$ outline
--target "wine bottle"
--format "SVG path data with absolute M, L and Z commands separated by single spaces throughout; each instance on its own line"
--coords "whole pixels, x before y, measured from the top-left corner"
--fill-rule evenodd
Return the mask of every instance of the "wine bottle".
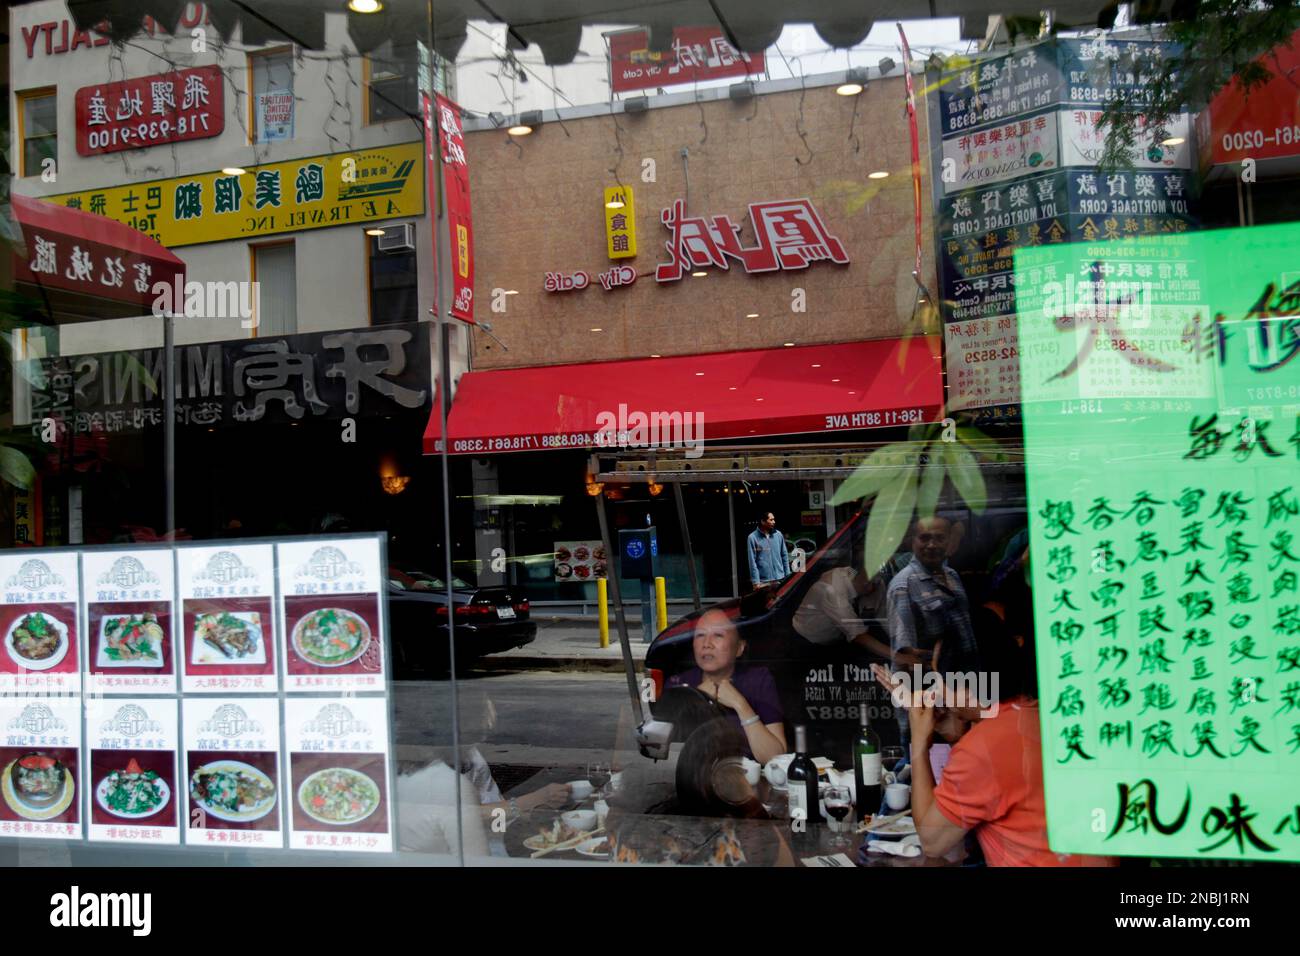
M 853 748 L 857 820 L 861 821 L 879 812 L 882 798 L 882 767 L 879 737 L 871 727 L 867 705 L 863 702 L 860 706 L 860 731 Z
M 816 767 L 807 751 L 807 734 L 805 725 L 795 725 L 795 756 L 787 768 L 787 787 L 791 819 L 799 815 L 795 812 L 801 809 L 803 818 L 809 823 L 821 821 L 819 806 L 819 781 Z

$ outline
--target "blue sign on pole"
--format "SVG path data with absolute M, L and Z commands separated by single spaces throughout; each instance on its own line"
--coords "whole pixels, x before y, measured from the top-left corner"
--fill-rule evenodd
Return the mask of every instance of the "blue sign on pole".
M 632 539 L 627 543 L 626 550 L 629 557 L 635 559 L 639 559 L 644 555 L 645 551 L 644 545 L 642 541 L 638 539 Z

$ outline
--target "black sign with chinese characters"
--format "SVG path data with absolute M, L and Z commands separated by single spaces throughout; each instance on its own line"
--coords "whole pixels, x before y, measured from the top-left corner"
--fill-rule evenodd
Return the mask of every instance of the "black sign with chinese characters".
M 428 333 L 424 324 L 412 323 L 175 347 L 176 421 L 182 425 L 214 426 L 262 421 L 279 423 L 348 416 L 368 416 L 429 409 L 432 396 Z M 32 378 L 44 384 L 32 393 L 32 428 L 38 434 L 47 418 L 78 434 L 134 432 L 163 424 L 163 351 L 157 348 L 33 360 Z

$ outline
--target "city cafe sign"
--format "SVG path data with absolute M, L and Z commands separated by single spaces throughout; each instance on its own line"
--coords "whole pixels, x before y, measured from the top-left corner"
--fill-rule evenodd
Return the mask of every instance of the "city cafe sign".
M 820 260 L 847 266 L 849 259 L 840 240 L 831 234 L 810 199 L 751 203 L 748 208 L 756 241 L 754 246 L 741 246 L 739 236 L 741 227 L 724 214 L 709 218 L 686 216 L 684 201 L 678 200 L 661 212 L 661 220 L 671 235 L 664 245 L 671 259 L 656 266 L 655 278 L 658 283 L 674 282 L 694 272 L 711 268 L 729 270 L 733 259 L 748 273 L 801 270 Z M 555 271 L 546 273 L 544 286 L 547 292 L 581 291 L 593 283 L 587 272 L 564 273 Z M 637 274 L 631 266 L 617 266 L 597 276 L 604 290 L 633 284 Z

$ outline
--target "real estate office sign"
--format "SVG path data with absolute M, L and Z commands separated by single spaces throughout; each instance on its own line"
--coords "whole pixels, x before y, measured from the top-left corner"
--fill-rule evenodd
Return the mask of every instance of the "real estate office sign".
M 1300 274 L 1294 262 L 1300 226 L 1286 225 L 1018 250 L 1015 262 L 1047 822 L 1051 849 L 1071 853 L 1300 861 L 1300 325 Z M 1119 269 L 1143 261 L 1171 281 L 1134 282 Z

